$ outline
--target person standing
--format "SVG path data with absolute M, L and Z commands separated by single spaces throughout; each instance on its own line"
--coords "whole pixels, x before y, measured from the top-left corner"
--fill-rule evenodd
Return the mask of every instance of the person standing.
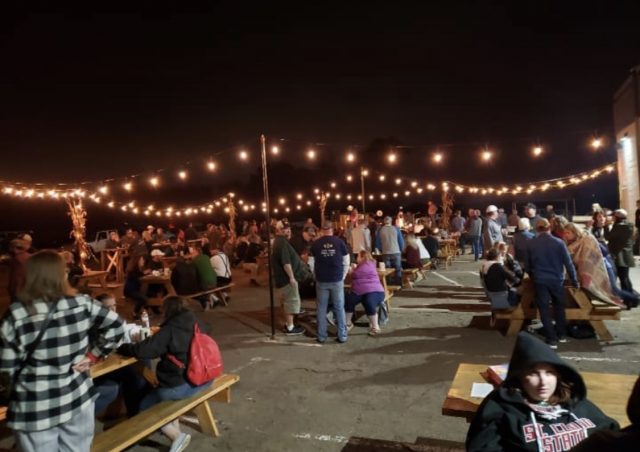
M 402 277 L 401 252 L 404 248 L 404 241 L 400 229 L 392 225 L 392 218 L 388 216 L 384 218 L 384 224 L 378 231 L 376 239 L 376 248 L 380 250 L 386 267 L 396 269 L 395 278 L 397 284 L 401 285 Z
M 565 298 L 563 285 L 565 268 L 569 276 L 572 286 L 579 288 L 576 271 L 565 243 L 558 238 L 551 235 L 549 221 L 545 219 L 540 219 L 537 228 L 538 235 L 528 242 L 527 259 L 526 269 L 533 281 L 535 289 L 535 299 L 540 315 L 547 343 L 553 348 L 557 348 L 558 342 L 565 342 L 566 331 Z M 555 328 L 550 315 L 550 305 L 553 301 L 555 317 Z
M 296 315 L 300 314 L 301 300 L 298 288 L 298 283 L 307 279 L 307 273 L 306 268 L 299 256 L 289 242 L 291 235 L 291 229 L 289 223 L 282 223 L 276 227 L 276 233 L 272 247 L 271 261 L 275 286 L 278 291 L 283 309 L 285 322 L 284 331 L 285 335 L 302 335 L 305 331 L 304 327 L 294 325 L 294 319 Z
M 469 213 L 470 213 L 468 221 L 467 220 L 466 239 L 467 243 L 471 242 L 472 247 L 472 251 L 474 255 L 474 260 L 477 262 L 481 254 L 481 238 L 483 222 L 479 215 L 477 210 L 470 209 Z
M 317 310 L 317 342 L 324 343 L 327 339 L 327 319 L 326 315 L 329 304 L 332 305 L 338 331 L 337 342 L 342 343 L 347 342 L 347 330 L 344 306 L 345 299 L 344 290 L 344 279 L 349 269 L 350 258 L 348 249 L 344 241 L 333 235 L 333 225 L 329 222 L 325 222 L 322 226 L 322 236 L 313 243 L 311 250 L 310 267 L 312 267 L 315 274 L 316 282 Z
M 635 255 L 639 255 L 640 253 L 640 233 L 637 231 L 640 231 L 640 200 L 637 200 L 636 203 L 635 219 L 636 237 L 634 244 L 634 249 L 633 251 Z
M 503 238 L 500 225 L 498 222 L 498 208 L 494 205 L 489 205 L 486 210 L 487 225 L 484 231 L 484 247 L 485 253 L 495 245 L 493 244 L 503 241 Z
M 537 231 L 537 223 L 543 218 L 537 214 L 537 208 L 535 204 L 530 202 L 525 205 L 524 209 L 525 217 L 529 219 L 531 227 L 533 230 Z
M 29 245 L 21 239 L 15 239 L 10 242 L 9 249 L 12 258 L 9 261 L 9 280 L 8 289 L 11 303 L 15 300 L 17 294 L 23 287 L 26 277 L 26 263 L 31 255 L 28 251 Z
M 370 232 L 367 227 L 364 219 L 359 219 L 358 222 L 357 227 L 353 229 L 351 236 L 351 240 L 352 252 L 356 258 L 360 251 L 371 251 Z
M 13 430 L 19 450 L 31 452 L 59 450 L 89 452 L 94 433 L 94 403 L 96 392 L 88 372 L 90 365 L 116 348 L 124 333 L 122 322 L 118 315 L 95 302 L 87 295 L 79 294 L 68 285 L 64 259 L 54 250 L 45 250 L 31 256 L 26 264 L 26 277 L 24 287 L 18 292 L 17 301 L 10 305 L 0 324 L 0 372 L 11 374 L 14 385 L 8 407 L 7 426 Z M 89 331 L 93 328 L 97 339 L 94 343 L 89 343 Z
M 513 237 L 514 257 L 516 261 L 518 261 L 523 268 L 526 266 L 527 260 L 527 247 L 528 241 L 534 238 L 535 236 L 530 230 L 530 223 L 528 218 L 521 218 L 518 223 L 518 228 Z
M 605 230 L 605 237 L 608 242 L 608 247 L 616 265 L 616 269 L 622 290 L 633 292 L 633 287 L 629 275 L 629 268 L 634 267 L 635 263 L 632 249 L 633 243 L 633 226 L 627 220 L 627 212 L 623 209 L 619 209 L 614 212 L 614 223 L 610 230 Z

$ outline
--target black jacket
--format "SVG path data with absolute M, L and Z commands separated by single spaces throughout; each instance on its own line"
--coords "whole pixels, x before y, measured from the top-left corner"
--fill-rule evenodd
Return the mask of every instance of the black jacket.
M 167 354 L 171 353 L 179 360 L 186 365 L 191 341 L 193 337 L 193 331 L 196 320 L 195 315 L 190 311 L 182 311 L 164 322 L 157 333 L 143 341 L 135 344 L 123 344 L 118 349 L 118 353 L 127 356 L 133 356 L 140 359 L 151 359 L 160 358 L 156 368 L 156 374 L 161 387 L 175 387 L 187 383 L 186 374 L 186 368 L 182 369 L 177 366 L 167 358 Z
M 507 376 L 502 385 L 487 396 L 479 408 L 471 424 L 466 441 L 467 451 L 540 451 L 545 450 L 566 451 L 599 429 L 619 430 L 617 422 L 603 414 L 596 406 L 586 399 L 586 388 L 581 376 L 543 342 L 528 333 L 520 332 L 511 359 Z M 572 385 L 572 397 L 568 404 L 561 406 L 564 410 L 551 416 L 535 412 L 526 401 L 519 388 L 520 375 L 537 363 L 548 363 L 554 366 L 564 381 Z
M 200 292 L 200 283 L 197 270 L 193 263 L 184 261 L 183 259 L 178 259 L 174 268 L 171 274 L 171 282 L 177 294 L 182 295 L 188 295 Z

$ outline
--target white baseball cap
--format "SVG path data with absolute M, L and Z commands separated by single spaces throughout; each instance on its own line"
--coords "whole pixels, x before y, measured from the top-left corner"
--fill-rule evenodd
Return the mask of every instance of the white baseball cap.
M 486 209 L 486 213 L 490 213 L 497 212 L 498 210 L 498 208 L 494 205 L 489 205 Z

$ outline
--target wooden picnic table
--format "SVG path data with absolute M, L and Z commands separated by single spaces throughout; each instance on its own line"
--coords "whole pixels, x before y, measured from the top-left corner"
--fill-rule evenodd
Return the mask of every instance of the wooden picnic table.
M 587 388 L 589 400 L 601 409 L 604 413 L 618 421 L 622 428 L 630 424 L 626 414 L 627 401 L 638 375 L 629 375 L 591 372 L 580 372 Z M 481 374 L 485 372 L 488 366 L 483 364 L 476 364 L 460 363 L 442 406 L 442 415 L 467 418 L 468 423 L 472 420 L 483 398 L 470 396 L 473 383 L 487 383 Z
M 101 270 L 106 271 L 110 274 L 114 270 L 117 282 L 123 282 L 125 274 L 124 271 L 124 258 L 128 256 L 128 248 L 118 247 L 120 248 L 105 249 L 101 251 Z
M 94 379 L 119 369 L 135 363 L 138 361 L 135 357 L 125 357 L 115 352 L 113 352 L 103 360 L 99 361 L 90 368 L 90 376 Z
M 107 285 L 106 278 L 109 272 L 101 270 L 101 271 L 88 270 L 82 275 L 78 277 L 77 288 L 88 288 L 91 283 L 97 284 L 103 289 L 107 290 Z
M 160 258 L 164 268 L 170 268 L 174 267 L 178 258 L 178 256 L 164 256 Z
M 390 275 L 395 273 L 395 269 L 391 268 L 386 268 L 383 270 L 377 267 L 377 272 L 384 290 L 386 300 L 390 299 L 393 296 L 394 292 L 388 285 L 386 281 L 386 277 Z M 351 288 L 351 277 L 350 272 L 345 279 L 345 288 Z
M 148 290 L 150 284 L 156 284 L 161 285 L 165 288 L 166 295 L 176 295 L 176 291 L 172 284 L 171 280 L 171 276 L 164 273 L 158 276 L 151 274 L 146 275 L 140 278 L 141 286 L 141 294 L 147 294 Z M 162 305 L 163 297 L 157 297 L 153 298 L 148 298 L 149 305 L 156 306 Z
M 584 320 L 589 322 L 601 340 L 612 342 L 613 338 L 603 320 L 620 320 L 621 307 L 590 299 L 591 298 L 584 289 L 577 289 L 570 287 L 565 287 L 565 315 L 567 321 L 578 320 Z M 539 314 L 535 300 L 535 292 L 533 282 L 527 278 L 522 281 L 523 292 L 520 303 L 512 311 L 495 311 L 496 320 L 505 320 L 509 322 L 507 336 L 516 335 L 522 328 L 525 321 L 539 318 Z

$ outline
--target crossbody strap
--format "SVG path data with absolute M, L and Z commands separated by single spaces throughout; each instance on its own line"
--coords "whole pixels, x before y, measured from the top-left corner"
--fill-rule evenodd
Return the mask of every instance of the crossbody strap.
M 21 373 L 24 369 L 31 358 L 37 347 L 41 341 L 53 317 L 54 312 L 57 310 L 57 304 L 50 308 L 46 318 L 42 325 L 39 333 L 35 340 L 31 343 L 29 345 L 26 350 L 26 355 L 20 364 L 13 376 L 13 380 L 16 381 Z

